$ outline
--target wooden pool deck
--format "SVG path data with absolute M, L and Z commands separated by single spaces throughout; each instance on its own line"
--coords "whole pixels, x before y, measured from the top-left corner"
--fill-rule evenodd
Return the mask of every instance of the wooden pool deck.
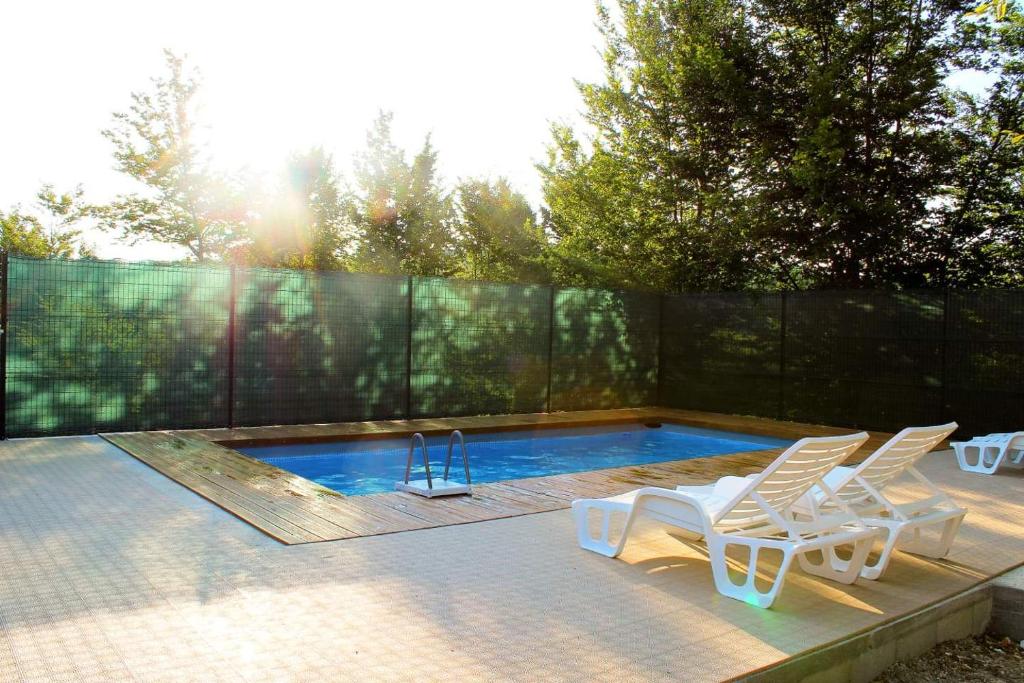
M 575 412 L 245 428 L 119 433 L 101 435 L 108 441 L 192 491 L 285 544 L 318 542 L 498 519 L 568 508 L 574 498 L 610 496 L 645 485 L 674 486 L 678 484 L 705 483 L 727 474 L 744 475 L 761 469 L 781 452 L 775 449 L 474 485 L 472 496 L 427 499 L 400 491 L 348 497 L 263 462 L 248 457 L 229 447 L 255 443 L 330 440 L 342 437 L 377 438 L 414 433 L 447 433 L 456 428 L 468 432 L 656 421 L 791 439 L 849 433 L 853 430 L 714 413 L 660 408 L 642 408 Z M 867 454 L 891 435 L 874 432 L 862 452 Z

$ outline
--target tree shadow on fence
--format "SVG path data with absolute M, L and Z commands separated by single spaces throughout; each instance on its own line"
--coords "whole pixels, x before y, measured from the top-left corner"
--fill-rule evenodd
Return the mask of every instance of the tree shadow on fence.
M 664 318 L 661 331 L 662 399 L 669 406 L 688 409 L 778 417 L 780 407 L 782 298 L 778 293 L 724 293 L 720 294 L 666 295 L 664 305 Z
M 236 306 L 236 356 L 235 423 L 241 425 L 316 423 L 404 417 L 405 410 L 407 327 L 407 278 L 374 276 L 344 273 L 320 273 L 254 269 L 238 272 L 238 296 Z
M 945 411 L 948 416 L 960 422 L 962 429 L 959 435 L 964 437 L 995 432 L 1019 430 L 1024 426 L 1024 290 L 950 291 L 948 312 Z
M 656 401 L 659 301 L 655 295 L 594 290 L 556 290 L 547 287 L 341 273 L 248 269 L 193 266 L 12 259 L 9 283 L 8 434 L 22 436 L 228 425 L 230 321 L 232 282 L 235 296 L 233 423 L 239 425 L 313 423 L 406 417 L 530 412 L 562 410 L 650 405 Z
M 943 326 L 944 292 L 934 291 L 846 291 L 802 292 L 787 294 L 787 321 L 784 418 L 850 427 L 897 431 L 907 426 L 933 424 L 942 422 Z
M 582 289 L 559 289 L 555 297 L 555 324 L 552 363 L 552 410 L 578 410 L 646 406 L 657 403 L 657 386 L 659 342 L 659 296 L 647 293 Z
M 225 413 L 227 356 L 223 341 L 228 315 L 229 272 L 225 269 L 62 261 L 36 261 L 11 257 L 8 299 L 7 428 L 10 436 L 23 436 L 221 424 Z
M 547 287 L 459 281 L 436 278 L 414 278 L 412 337 L 412 417 L 421 417 L 538 412 L 546 409 L 551 290 Z
M 238 426 L 545 411 L 594 409 L 654 405 L 748 414 L 844 426 L 889 430 L 955 419 L 967 434 L 1017 429 L 1024 421 L 1024 292 L 1017 290 L 953 291 L 856 291 L 656 296 L 652 294 L 547 287 L 341 273 L 242 269 L 236 271 L 234 421 Z M 16 436 L 228 425 L 231 270 L 222 267 L 35 260 L 11 257 L 8 284 L 7 433 Z

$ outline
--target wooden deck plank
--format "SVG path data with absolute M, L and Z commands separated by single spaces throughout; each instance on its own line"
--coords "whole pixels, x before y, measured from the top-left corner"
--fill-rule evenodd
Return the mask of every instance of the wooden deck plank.
M 531 493 L 527 494 L 520 490 L 508 484 L 500 482 L 480 485 L 474 488 L 474 499 L 488 505 L 493 504 L 509 510 L 539 512 L 562 509 L 564 505 L 561 501 L 548 496 Z
M 346 496 L 343 505 L 374 519 L 381 530 L 376 533 L 390 533 L 431 527 L 437 525 L 414 514 L 386 505 L 374 500 L 368 496 Z
M 580 411 L 565 413 L 545 413 L 402 420 L 373 421 L 350 423 L 333 423 L 313 425 L 289 425 L 227 429 L 181 430 L 175 433 L 187 433 L 211 441 L 239 443 L 249 441 L 289 441 L 311 439 L 333 439 L 344 437 L 404 435 L 415 432 L 447 434 L 455 428 L 468 432 L 539 427 L 548 427 L 629 421 L 646 419 L 662 411 L 649 408 L 631 409 Z
M 244 520 L 280 541 L 290 544 L 311 542 L 325 539 L 253 503 L 248 496 L 240 496 L 229 489 L 209 479 L 190 470 L 181 463 L 170 458 L 152 454 L 146 447 L 137 440 L 121 440 L 120 442 L 110 441 L 132 454 L 138 459 L 231 513 Z
M 404 524 L 397 524 L 393 516 L 382 516 L 377 510 L 358 503 L 358 497 L 343 497 L 322 503 L 321 514 L 328 515 L 344 527 L 352 530 L 356 536 L 369 536 L 419 528 L 423 528 L 410 515 L 403 519 Z
M 302 478 L 212 443 L 193 439 L 175 437 L 174 452 L 164 454 L 194 472 L 229 486 L 243 486 L 286 494 L 274 500 L 274 505 L 281 508 L 291 508 L 295 498 L 324 496 L 328 498 L 338 496 L 335 492 Z M 155 434 L 154 444 L 159 448 L 160 434 Z
M 391 493 L 389 492 L 360 497 L 370 499 L 377 504 L 384 505 L 415 516 L 429 523 L 435 523 L 440 520 L 445 520 L 451 524 L 481 521 L 488 518 L 488 515 L 473 507 L 462 504 L 463 499 L 470 499 L 462 496 L 447 498 L 428 499 L 412 494 L 401 492 Z
M 855 430 L 750 417 L 663 408 L 634 408 L 560 413 L 379 421 L 371 422 L 107 434 L 102 436 L 138 459 L 285 544 L 304 543 L 372 535 L 503 518 L 567 508 L 575 498 L 612 496 L 641 486 L 664 486 L 710 483 L 727 474 L 742 476 L 760 470 L 781 452 L 779 448 L 474 485 L 474 496 L 426 499 L 398 491 L 347 497 L 232 449 L 247 444 L 334 440 L 340 438 L 396 438 L 415 432 L 432 433 L 542 429 L 572 426 L 662 421 L 704 428 L 789 439 L 850 433 Z M 857 462 L 891 435 L 871 432 L 869 441 L 850 461 Z
M 451 503 L 451 508 L 467 515 L 471 514 L 480 520 L 517 516 L 534 512 L 544 509 L 545 505 L 536 499 L 540 496 L 522 496 L 515 498 L 503 494 L 501 490 L 488 491 L 485 484 L 474 487 L 474 495 L 470 497 L 461 497 L 457 500 L 453 499 Z
M 116 445 L 134 447 L 133 454 L 166 473 L 177 473 L 171 478 L 196 477 L 224 490 L 238 508 L 269 519 L 303 537 L 303 542 L 331 539 L 358 535 L 331 518 L 319 513 L 323 503 L 318 498 L 320 487 L 310 488 L 312 482 L 292 475 L 281 477 L 276 469 L 262 463 L 246 472 L 246 463 L 236 462 L 249 459 L 232 451 L 208 442 L 178 438 L 173 440 L 161 439 L 159 432 L 142 435 L 112 435 L 109 440 Z M 336 494 L 325 489 L 321 490 L 330 498 Z M 262 495 L 253 495 L 254 489 Z

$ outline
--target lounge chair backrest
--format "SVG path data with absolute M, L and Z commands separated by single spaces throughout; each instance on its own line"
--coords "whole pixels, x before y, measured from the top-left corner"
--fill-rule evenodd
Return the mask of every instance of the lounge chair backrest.
M 964 443 L 974 444 L 985 443 L 994 446 L 1005 446 L 1013 450 L 1024 449 L 1024 431 L 1020 431 L 1009 433 L 995 433 L 983 436 L 977 436 Z
M 770 516 L 765 509 L 766 505 L 781 514 L 796 502 L 830 471 L 849 457 L 869 438 L 867 433 L 861 432 L 852 435 L 832 437 L 814 437 L 801 439 L 791 446 L 760 474 L 751 478 L 751 483 L 720 511 L 713 520 L 714 525 L 737 528 L 749 528 L 771 523 Z
M 957 423 L 952 422 L 947 424 L 930 427 L 911 427 L 900 431 L 853 470 L 845 481 L 833 487 L 837 495 L 844 503 L 855 504 L 869 497 L 870 493 L 858 480 L 862 479 L 875 490 L 880 491 L 910 468 L 924 455 L 929 452 L 958 428 Z

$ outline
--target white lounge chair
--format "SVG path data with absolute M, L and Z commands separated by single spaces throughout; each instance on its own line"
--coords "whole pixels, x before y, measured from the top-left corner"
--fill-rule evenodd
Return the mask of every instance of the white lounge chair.
M 872 580 L 880 577 L 887 567 L 894 549 L 935 558 L 944 557 L 949 551 L 967 509 L 959 506 L 914 467 L 915 463 L 956 429 L 958 425 L 954 422 L 940 426 L 905 429 L 895 435 L 859 465 L 852 467 L 839 466 L 824 476 L 824 482 L 834 495 L 826 495 L 823 489 L 815 488 L 794 505 L 793 511 L 803 518 L 815 519 L 833 511 L 835 498 L 840 500 L 869 525 L 886 529 L 887 536 L 881 553 L 873 563 L 865 563 L 860 576 Z M 886 488 L 903 474 L 909 474 L 930 493 L 925 497 L 899 504 L 892 502 L 886 494 Z M 942 527 L 938 539 L 926 540 L 921 537 L 924 529 Z
M 987 474 L 993 474 L 1005 459 L 1009 456 L 1014 464 L 1020 464 L 1024 458 L 1024 432 L 999 433 L 976 437 L 966 442 L 951 442 L 953 447 L 960 467 L 964 471 Z
M 657 521 L 692 539 L 706 538 L 715 585 L 722 594 L 762 608 L 770 607 L 779 593 L 793 558 L 798 557 L 805 571 L 846 583 L 854 582 L 880 530 L 868 528 L 837 499 L 837 511 L 811 522 L 794 521 L 789 508 L 815 484 L 822 485 L 824 475 L 854 452 L 869 438 L 865 432 L 847 436 L 803 439 L 792 445 L 761 473 L 750 478 L 724 477 L 712 485 L 673 490 L 649 486 L 612 498 L 575 500 L 573 507 L 580 547 L 611 557 L 621 554 L 635 520 L 642 516 Z M 781 551 L 782 560 L 766 591 L 760 590 L 754 582 L 758 575 L 758 555 L 763 548 Z M 731 545 L 749 550 L 745 581 L 738 585 L 729 577 L 727 551 Z M 615 543 L 609 539 L 612 514 L 625 514 L 624 528 Z M 840 566 L 831 561 L 836 546 L 853 545 L 852 557 Z M 592 538 L 589 528 L 591 510 L 602 514 L 600 537 Z M 805 555 L 815 551 L 822 551 L 822 563 L 812 563 Z

